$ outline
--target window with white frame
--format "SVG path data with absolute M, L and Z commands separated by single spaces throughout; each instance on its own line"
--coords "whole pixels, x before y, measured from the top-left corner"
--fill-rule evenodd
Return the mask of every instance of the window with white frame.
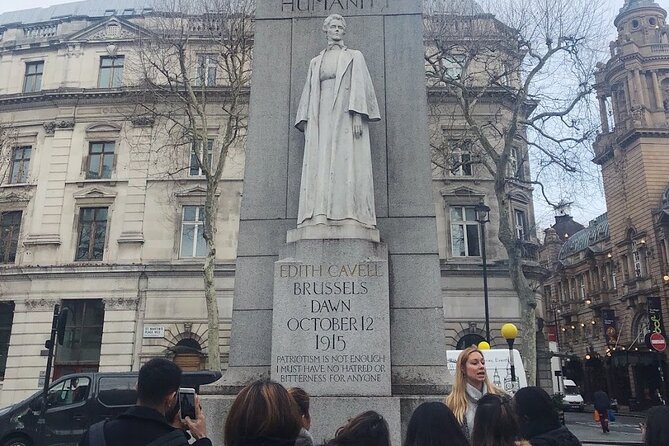
M 206 242 L 204 238 L 204 221 L 205 211 L 203 206 L 187 205 L 183 207 L 181 231 L 180 250 L 180 257 L 184 258 L 203 257 L 206 255 Z
M 203 170 L 201 165 L 199 161 L 198 152 L 202 156 L 201 143 L 197 142 L 192 145 L 189 167 L 189 176 L 203 176 Z M 207 139 L 207 160 L 210 170 L 212 166 L 213 156 L 213 147 L 214 139 Z
M 476 220 L 475 206 L 455 206 L 450 208 L 451 232 L 451 239 L 452 255 L 455 257 L 463 257 L 480 256 L 480 241 L 479 224 Z
M 527 240 L 528 236 L 527 225 L 527 221 L 526 214 L 524 210 L 514 209 L 515 226 L 516 236 L 518 240 Z
M 473 167 L 471 150 L 472 144 L 470 140 L 456 141 L 449 145 L 451 148 L 451 164 L 450 173 L 454 176 L 473 176 Z
M 215 55 L 211 54 L 199 54 L 197 57 L 197 72 L 196 85 L 199 86 L 207 86 L 205 87 L 215 86 L 217 82 L 217 59 Z

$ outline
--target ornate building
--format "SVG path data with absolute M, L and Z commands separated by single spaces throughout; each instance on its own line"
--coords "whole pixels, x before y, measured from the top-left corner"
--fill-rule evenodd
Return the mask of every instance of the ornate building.
M 600 384 L 606 383 L 610 394 L 624 404 L 648 406 L 666 395 L 665 381 L 666 356 L 649 348 L 648 337 L 650 331 L 665 335 L 669 293 L 668 224 L 667 215 L 669 199 L 669 28 L 666 23 L 667 12 L 651 0 L 627 0 L 614 21 L 619 36 L 610 46 L 610 60 L 598 67 L 596 88 L 601 110 L 602 131 L 594 145 L 594 162 L 601 166 L 608 212 L 564 244 L 557 260 L 559 269 L 543 290 L 546 301 L 560 312 L 557 318 L 561 353 L 574 356 L 572 375 L 589 393 Z M 553 243 L 554 236 L 549 234 L 546 243 Z M 595 330 L 587 330 L 590 323 Z
M 151 32 L 160 14 L 141 0 L 90 0 L 46 8 L 0 14 L 0 123 L 3 127 L 0 163 L 0 373 L 2 380 L 1 405 L 19 400 L 39 388 L 46 361 L 43 342 L 49 337 L 54 304 L 60 303 L 72 310 L 64 345 L 57 348 L 54 375 L 83 370 L 120 371 L 138 368 L 147 357 L 169 356 L 186 368 L 202 368 L 207 354 L 207 315 L 202 289 L 203 240 L 202 236 L 203 176 L 188 147 L 168 157 L 162 156 L 160 122 L 133 110 L 142 87 L 137 70 L 139 41 Z M 489 175 L 460 150 L 458 163 L 434 173 L 434 197 L 438 223 L 445 324 L 431 329 L 445 330 L 449 349 L 481 340 L 484 325 L 481 268 L 481 227 L 472 217 L 475 204 L 495 202 Z M 244 160 L 243 147 L 229 153 L 219 200 L 216 277 L 221 321 L 222 363 L 226 365 Z M 497 345 L 505 345 L 496 330 L 504 322 L 519 321 L 518 299 L 509 281 L 504 252 L 496 237 L 496 212 L 494 208 L 487 233 L 492 323 Z M 531 189 L 519 186 L 513 210 L 519 238 L 531 248 L 534 244 Z M 202 36 L 193 47 L 193 74 L 216 93 L 219 80 L 206 39 Z M 451 13 L 463 20 L 482 12 L 476 2 L 455 2 Z M 451 115 L 434 116 L 440 139 L 446 134 Z M 528 176 L 526 148 L 520 147 L 516 172 Z M 429 92 L 432 105 L 444 96 L 435 87 Z M 213 139 L 220 130 L 215 125 L 207 130 Z

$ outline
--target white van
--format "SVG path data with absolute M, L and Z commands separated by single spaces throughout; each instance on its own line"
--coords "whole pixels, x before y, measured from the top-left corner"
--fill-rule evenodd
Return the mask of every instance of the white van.
M 573 380 L 565 379 L 563 381 L 564 394 L 563 405 L 563 410 L 576 410 L 580 412 L 584 411 L 584 400 L 580 393 L 580 390 Z
M 503 389 L 507 393 L 512 395 L 519 389 L 527 386 L 527 379 L 523 363 L 520 355 L 518 351 L 514 349 L 513 354 L 516 379 L 515 383 L 511 383 L 510 358 L 509 349 L 491 349 L 489 350 L 483 350 L 487 374 L 491 382 L 498 387 Z M 457 359 L 462 350 L 447 350 L 447 356 L 448 368 L 454 378 L 457 366 Z

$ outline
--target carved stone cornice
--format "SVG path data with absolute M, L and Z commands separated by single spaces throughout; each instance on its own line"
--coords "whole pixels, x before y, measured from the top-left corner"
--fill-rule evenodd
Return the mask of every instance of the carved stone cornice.
M 147 116 L 146 115 L 142 116 L 135 116 L 130 118 L 131 123 L 136 127 L 152 127 L 155 123 L 155 118 L 151 116 Z
M 105 311 L 114 310 L 136 310 L 138 303 L 138 298 L 106 298 L 102 300 L 104 301 Z
M 55 301 L 43 299 L 30 299 L 25 301 L 24 302 L 25 306 L 28 311 L 53 311 L 54 306 L 57 302 Z
M 65 129 L 63 130 L 73 129 L 76 123 L 72 120 L 62 120 L 60 121 L 56 121 L 44 122 L 43 125 L 47 135 L 53 135 L 56 129 Z

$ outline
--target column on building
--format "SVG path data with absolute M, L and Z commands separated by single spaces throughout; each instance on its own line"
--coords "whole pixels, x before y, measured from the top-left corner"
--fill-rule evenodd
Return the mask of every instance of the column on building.
M 15 305 L 14 316 L 5 376 L 0 397 L 0 406 L 5 406 L 19 401 L 32 394 L 42 383 L 41 379 L 46 369 L 47 356 L 41 354 L 45 347 L 45 342 L 50 336 L 53 318 L 54 301 L 41 300 L 16 301 Z
M 138 298 L 109 298 L 104 300 L 105 309 L 99 372 L 131 371 L 133 363 L 133 357 L 137 326 L 137 316 Z

